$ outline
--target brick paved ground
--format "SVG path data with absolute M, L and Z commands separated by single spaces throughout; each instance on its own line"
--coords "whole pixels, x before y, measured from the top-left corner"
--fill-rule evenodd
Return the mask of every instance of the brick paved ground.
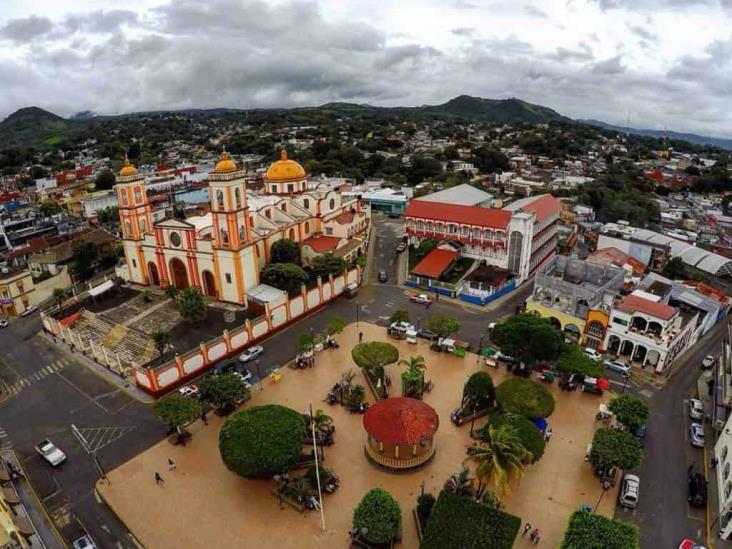
M 212 417 L 207 427 L 198 422 L 192 427 L 193 441 L 184 448 L 173 447 L 164 441 L 110 473 L 111 484 L 99 483 L 98 490 L 136 536 L 150 549 L 174 547 L 266 547 L 293 548 L 346 547 L 354 508 L 365 492 L 378 485 L 387 489 L 401 502 L 405 536 L 401 547 L 414 548 L 418 545 L 411 513 L 422 481 L 428 491 L 437 493 L 448 476 L 461 468 L 469 438 L 469 426 L 455 427 L 449 422 L 449 413 L 458 403 L 466 377 L 482 367 L 474 354 L 463 359 L 431 352 L 426 344 L 411 345 L 405 342 L 395 342 L 404 357 L 421 353 L 427 360 L 427 378 L 435 381 L 436 387 L 425 399 L 439 413 L 441 424 L 435 439 L 437 450 L 434 460 L 421 470 L 407 474 L 389 474 L 372 467 L 363 454 L 364 435 L 361 416 L 321 403 L 328 389 L 346 368 L 355 368 L 349 354 L 359 332 L 353 324 L 337 338 L 342 348 L 321 353 L 315 368 L 307 370 L 286 370 L 280 383 L 266 383 L 262 392 L 256 393 L 247 406 L 274 402 L 305 411 L 309 403 L 333 415 L 337 429 L 335 445 L 326 449 L 326 464 L 342 477 L 341 487 L 335 495 L 325 496 L 326 531 L 321 531 L 319 514 L 301 515 L 289 508 L 280 511 L 276 499 L 270 493 L 272 482 L 244 480 L 225 469 L 218 454 L 217 438 L 222 419 Z M 550 421 L 555 433 L 541 462 L 528 468 L 519 485 L 504 500 L 507 510 L 539 527 L 543 534 L 542 547 L 557 547 L 569 515 L 583 503 L 595 504 L 602 488 L 584 460 L 585 450 L 596 427 L 594 415 L 600 400 L 597 396 L 579 393 L 561 393 L 553 385 L 558 406 Z M 603 497 L 599 512 L 611 516 L 615 507 L 616 488 Z M 384 328 L 360 323 L 367 339 L 385 338 Z M 398 393 L 398 366 L 391 366 L 388 371 L 395 383 L 394 394 Z M 497 385 L 506 376 L 505 370 L 489 370 Z M 156 487 L 153 478 L 155 470 L 162 474 L 166 483 Z M 166 464 L 169 456 L 177 462 L 177 471 L 168 472 Z M 528 540 L 518 539 L 516 547 L 528 546 Z

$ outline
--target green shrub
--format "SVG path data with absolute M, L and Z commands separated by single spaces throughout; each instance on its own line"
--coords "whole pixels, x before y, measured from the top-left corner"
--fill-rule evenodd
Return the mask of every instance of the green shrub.
M 511 378 L 501 383 L 496 390 L 496 399 L 502 412 L 516 413 L 529 418 L 548 417 L 553 413 L 555 406 L 555 400 L 547 388 L 540 384 L 524 378 Z
M 631 434 L 626 432 L 620 432 L 607 428 L 600 428 L 594 434 L 590 456 L 590 460 L 593 465 L 606 467 L 615 466 L 625 470 L 634 468 L 639 465 L 642 460 L 643 454 L 640 444 L 636 438 Z
M 482 439 L 485 432 L 489 426 L 493 427 L 497 429 L 505 425 L 515 434 L 522 444 L 532 455 L 532 463 L 537 462 L 542 456 L 544 452 L 545 446 L 544 436 L 538 427 L 529 419 L 522 415 L 511 413 L 501 413 L 491 415 L 488 423 L 481 433 Z
M 639 549 L 638 528 L 630 524 L 585 511 L 576 511 L 570 516 L 569 524 L 559 549 Z
M 567 374 L 581 374 L 592 377 L 601 377 L 604 372 L 604 366 L 599 362 L 591 358 L 576 345 L 568 345 L 559 358 L 556 365 L 557 371 Z
M 496 510 L 489 506 L 478 503 L 472 499 L 460 496 L 443 490 L 440 494 L 429 517 L 420 549 L 445 549 L 449 548 L 472 549 L 511 549 L 521 524 L 521 518 Z
M 231 416 L 224 424 L 219 435 L 219 448 L 222 459 L 229 469 L 246 478 L 268 478 L 286 471 L 296 464 L 302 451 L 304 438 L 306 434 L 306 423 L 303 415 L 289 408 L 277 405 L 268 405 L 244 409 Z
M 426 522 L 430 515 L 436 501 L 435 497 L 430 493 L 426 493 L 419 496 L 417 500 L 417 513 L 419 517 L 423 530 Z
M 487 372 L 481 371 L 471 375 L 464 386 L 462 401 L 470 400 L 475 407 L 480 410 L 487 408 L 491 408 L 494 404 L 495 400 L 495 388 L 491 377 Z
M 369 491 L 364 497 L 354 511 L 353 525 L 359 530 L 366 528 L 368 532 L 365 537 L 366 541 L 377 544 L 384 544 L 389 542 L 399 533 L 401 526 L 401 510 L 397 501 L 385 490 L 381 488 L 376 488 Z
M 649 415 L 649 408 L 646 402 L 637 397 L 630 395 L 621 395 L 610 402 L 609 408 L 615 415 L 618 421 L 633 431 L 647 424 Z

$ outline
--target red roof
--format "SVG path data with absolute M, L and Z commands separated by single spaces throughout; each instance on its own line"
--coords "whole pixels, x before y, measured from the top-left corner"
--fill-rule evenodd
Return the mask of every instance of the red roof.
M 395 397 L 382 400 L 371 406 L 364 415 L 363 424 L 368 434 L 379 442 L 403 446 L 419 444 L 424 440 L 433 436 L 439 425 L 438 415 L 432 407 L 422 401 L 405 397 Z
M 523 210 L 535 213 L 536 218 L 536 222 L 540 222 L 552 214 L 560 211 L 561 207 L 561 202 L 556 198 L 549 194 L 545 194 L 538 197 L 534 200 L 527 203 L 522 206 Z
M 342 224 L 350 224 L 353 220 L 355 216 L 355 212 L 344 212 L 340 214 L 334 219 L 337 223 L 344 225 Z
M 506 230 L 511 218 L 512 212 L 504 210 L 491 208 L 485 208 L 433 202 L 416 199 L 409 202 L 405 212 L 405 217 L 413 217 L 459 224 L 465 224 Z
M 336 250 L 341 239 L 339 237 L 329 236 L 322 236 L 318 237 L 312 237 L 307 239 L 302 242 L 302 246 L 308 246 L 318 253 L 323 253 Z
M 646 265 L 618 249 L 614 247 L 609 247 L 598 250 L 590 254 L 586 259 L 590 261 L 607 265 L 610 264 L 614 265 L 618 267 L 622 267 L 627 264 L 631 266 L 635 274 L 643 274 L 646 270 Z
M 428 253 L 415 267 L 412 271 L 412 273 L 419 276 L 423 276 L 431 278 L 437 278 L 450 266 L 457 256 L 457 251 L 435 248 Z
M 676 311 L 673 307 L 665 304 L 652 301 L 636 295 L 631 294 L 622 299 L 615 308 L 627 313 L 633 313 L 638 312 L 647 314 L 654 317 L 666 320 L 670 319 L 675 315 Z

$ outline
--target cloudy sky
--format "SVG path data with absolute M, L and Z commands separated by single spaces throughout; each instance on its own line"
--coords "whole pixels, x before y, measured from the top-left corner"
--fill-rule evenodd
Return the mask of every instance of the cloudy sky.
M 314 105 L 336 100 L 387 106 L 437 104 L 462 93 L 495 98 L 517 97 L 547 106 L 574 118 L 595 118 L 624 125 L 629 111 L 631 126 L 678 130 L 732 137 L 732 0 L 271 0 L 3 0 L 0 15 L 0 118 L 27 105 L 37 105 L 66 116 L 85 109 L 110 114 L 140 110 L 222 106 L 235 107 Z

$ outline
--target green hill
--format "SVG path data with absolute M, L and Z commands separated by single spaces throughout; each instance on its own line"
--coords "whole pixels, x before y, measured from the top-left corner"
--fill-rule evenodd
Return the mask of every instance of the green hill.
M 42 148 L 60 143 L 77 129 L 77 124 L 68 121 L 52 113 L 37 107 L 26 107 L 13 113 L 0 123 L 0 148 L 21 147 L 28 147 Z
M 532 104 L 514 98 L 502 100 L 490 99 L 461 95 L 441 105 L 421 107 L 424 111 L 445 113 L 470 118 L 480 119 L 480 121 L 500 123 L 541 123 L 568 119 L 550 108 Z

